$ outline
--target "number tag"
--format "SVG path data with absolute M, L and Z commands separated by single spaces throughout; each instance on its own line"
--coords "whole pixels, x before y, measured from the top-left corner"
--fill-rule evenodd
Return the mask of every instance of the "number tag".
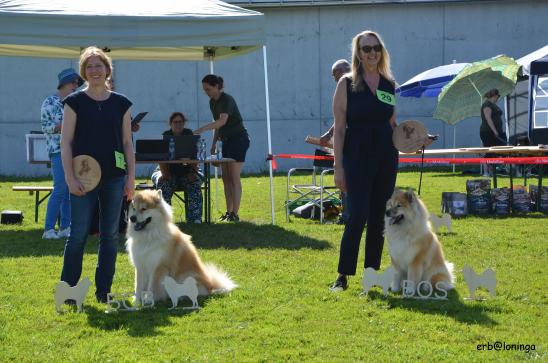
M 390 105 L 395 106 L 395 97 L 394 95 L 384 91 L 377 89 L 376 92 L 377 98 L 382 102 Z
M 114 151 L 115 163 L 116 167 L 125 170 L 126 168 L 126 166 L 124 154 L 117 151 Z

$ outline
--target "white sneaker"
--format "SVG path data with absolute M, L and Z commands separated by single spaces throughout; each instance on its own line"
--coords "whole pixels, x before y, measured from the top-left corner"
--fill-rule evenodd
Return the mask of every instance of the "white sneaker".
M 43 234 L 42 239 L 57 239 L 59 238 L 58 233 L 53 229 L 52 229 L 45 231 Z
M 70 236 L 71 228 L 69 227 L 66 228 L 61 230 L 59 230 L 58 235 L 57 233 L 58 238 L 69 238 Z
M 195 220 L 191 223 L 197 224 L 201 224 L 203 222 L 200 220 Z

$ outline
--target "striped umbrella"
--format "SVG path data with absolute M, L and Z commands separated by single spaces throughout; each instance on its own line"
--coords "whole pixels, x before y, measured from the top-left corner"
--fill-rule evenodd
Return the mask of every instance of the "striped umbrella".
M 520 66 L 511 58 L 500 54 L 499 56 L 472 63 L 462 69 L 451 82 L 444 86 L 438 97 L 438 101 L 436 110 L 434 114 L 434 118 L 442 120 L 452 125 L 464 119 L 475 116 L 480 116 L 481 108 L 483 101 L 483 95 L 488 91 L 494 88 L 498 89 L 502 98 L 510 93 L 514 88 L 517 80 L 517 73 Z

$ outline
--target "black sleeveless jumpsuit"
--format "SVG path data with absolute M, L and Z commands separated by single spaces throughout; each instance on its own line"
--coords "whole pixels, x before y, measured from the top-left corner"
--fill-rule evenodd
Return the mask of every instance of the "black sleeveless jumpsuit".
M 347 78 L 347 107 L 346 118 L 347 126 L 343 151 L 343 165 L 348 195 L 350 216 L 345 228 L 341 244 L 338 272 L 347 275 L 355 275 L 361 236 L 367 222 L 367 228 L 364 266 L 379 270 L 384 240 L 384 214 L 387 201 L 393 192 L 395 186 L 398 162 L 398 153 L 392 142 L 392 128 L 389 121 L 394 111 L 394 106 L 381 101 L 377 95 L 372 93 L 367 84 L 362 92 L 353 92 L 351 88 L 351 78 Z M 393 84 L 381 75 L 378 90 L 394 95 L 395 91 Z

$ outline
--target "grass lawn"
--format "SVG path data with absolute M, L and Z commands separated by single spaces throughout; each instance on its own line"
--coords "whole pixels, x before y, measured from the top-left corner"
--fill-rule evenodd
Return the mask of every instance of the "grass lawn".
M 368 296 L 361 296 L 361 271 L 349 281 L 349 290 L 334 294 L 327 289 L 335 277 L 343 226 L 296 219 L 286 223 L 283 207 L 286 177 L 275 176 L 276 208 L 276 226 L 270 225 L 269 182 L 266 176 L 248 176 L 243 179 L 244 194 L 240 216 L 243 221 L 237 224 L 179 225 L 182 230 L 192 235 L 203 259 L 214 262 L 229 272 L 240 287 L 228 295 L 200 299 L 201 311 L 167 310 L 167 303 L 147 311 L 104 314 L 105 306 L 94 301 L 92 284 L 85 303 L 85 312 L 59 314 L 54 310 L 53 293 L 61 271 L 64 242 L 42 240 L 45 203 L 40 208 L 39 223 L 34 223 L 34 196 L 10 191 L 13 185 L 51 185 L 49 180 L 0 179 L 0 209 L 24 210 L 24 224 L 14 226 L 0 225 L 0 361 L 73 362 L 173 361 L 177 362 L 308 361 L 337 362 L 375 361 L 512 361 L 531 360 L 548 361 L 547 277 L 543 274 L 548 265 L 548 238 L 547 217 L 539 213 L 503 218 L 469 217 L 453 221 L 453 234 L 440 233 L 447 259 L 456 265 L 457 285 L 446 302 L 409 300 L 390 292 L 386 299 L 376 286 Z M 422 186 L 422 196 L 430 211 L 439 213 L 442 191 L 465 191 L 465 180 L 474 177 L 436 170 L 425 173 Z M 491 266 L 497 273 L 497 297 L 475 302 L 463 300 L 469 295 L 461 272 L 465 263 L 479 271 Z M 113 292 L 130 292 L 133 287 L 133 272 L 121 239 Z M 83 275 L 93 282 L 98 239 L 90 238 L 86 250 Z M 400 172 L 397 184 L 401 187 L 417 187 L 419 176 L 414 172 Z M 486 350 L 496 342 L 530 345 L 530 350 Z M 219 185 L 219 210 L 214 210 L 214 217 L 222 213 L 224 201 Z M 385 245 L 382 270 L 390 263 Z M 358 265 L 363 265 L 363 242 Z M 508 185 L 508 179 L 501 178 L 498 185 Z M 176 215 L 180 221 L 181 206 L 176 206 Z M 487 344 L 484 351 L 477 350 L 480 344 Z

